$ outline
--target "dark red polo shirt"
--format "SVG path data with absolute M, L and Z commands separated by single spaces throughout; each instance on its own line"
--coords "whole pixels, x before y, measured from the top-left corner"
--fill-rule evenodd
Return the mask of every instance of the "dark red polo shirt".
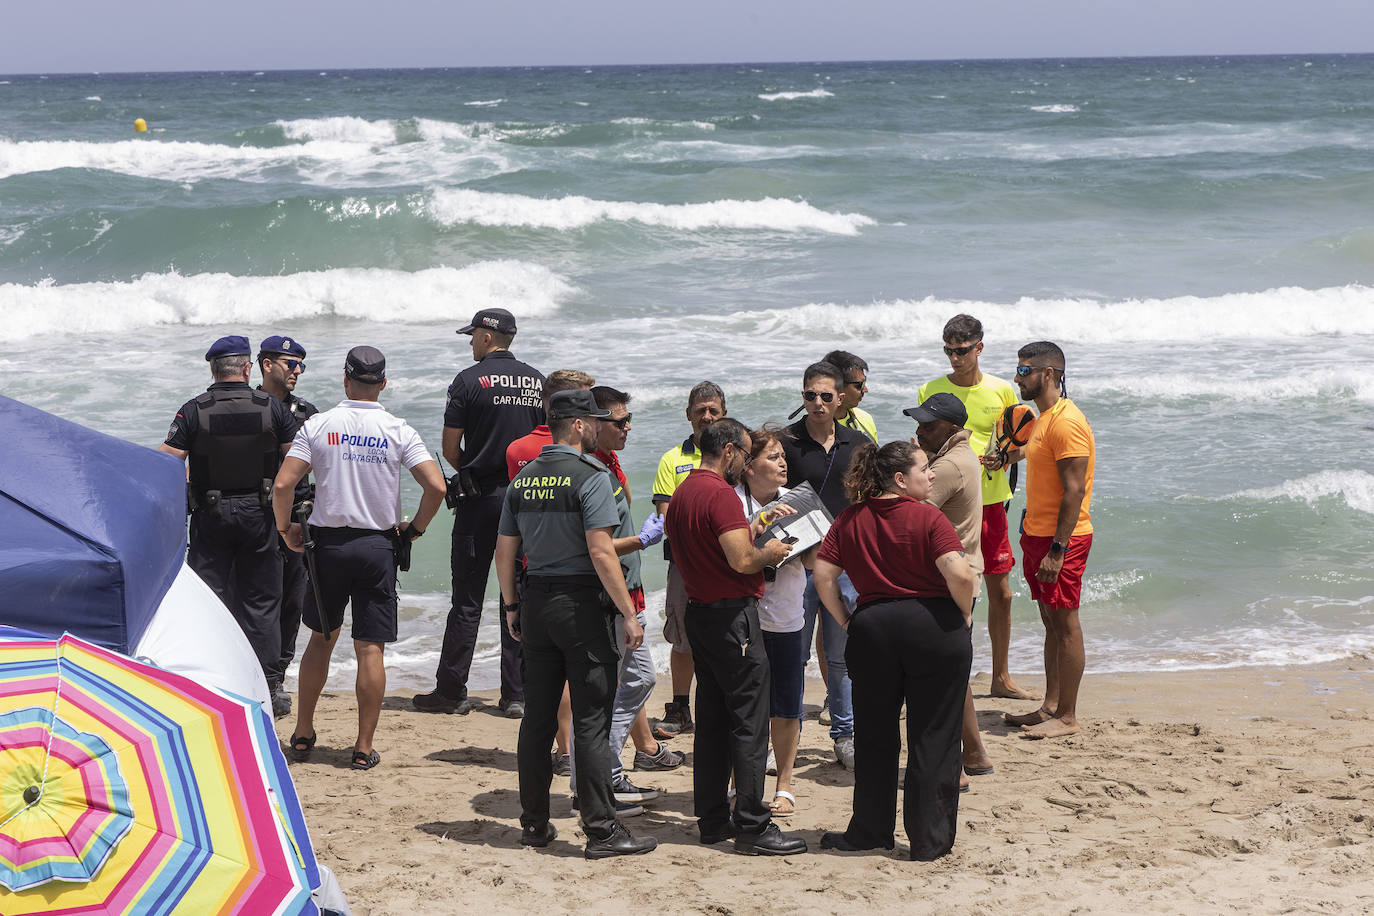
M 875 600 L 911 597 L 951 597 L 947 585 L 935 562 L 939 556 L 963 550 L 962 544 L 953 526 L 939 509 L 903 496 L 894 498 L 873 498 L 849 507 L 836 519 L 819 550 L 818 557 L 844 569 L 858 593 L 860 605 Z
M 699 468 L 690 472 L 674 492 L 667 511 L 664 530 L 673 544 L 673 561 L 681 572 L 689 600 L 699 603 L 711 603 L 722 600 L 762 596 L 764 591 L 763 573 L 740 574 L 729 565 L 719 541 L 720 535 L 736 529 L 747 529 L 749 524 L 735 489 L 717 473 Z

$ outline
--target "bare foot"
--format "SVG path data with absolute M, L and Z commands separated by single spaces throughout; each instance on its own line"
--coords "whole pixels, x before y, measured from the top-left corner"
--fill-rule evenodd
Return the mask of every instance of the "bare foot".
M 959 785 L 960 793 L 968 790 L 970 786 L 970 780 L 967 774 L 961 768 L 961 772 Z
M 1052 718 L 1037 725 L 1023 725 L 1022 737 L 1028 739 L 1041 739 L 1063 737 L 1079 733 L 1079 727 L 1076 720 Z
M 1009 679 L 993 682 L 990 688 L 991 697 L 1025 700 L 1039 700 L 1043 698 L 1041 694 L 1021 688 Z
M 1009 725 L 1016 726 L 1034 726 L 1052 719 L 1054 713 L 1042 707 L 1030 713 L 1016 715 L 1009 713 L 1004 714 L 1004 722 Z
M 993 763 L 985 750 L 975 755 L 964 755 L 963 763 L 964 772 L 968 775 L 985 775 L 993 772 Z

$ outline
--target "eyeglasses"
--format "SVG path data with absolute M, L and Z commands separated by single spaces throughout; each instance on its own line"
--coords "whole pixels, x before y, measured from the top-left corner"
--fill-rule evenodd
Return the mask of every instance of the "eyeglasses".
M 820 392 L 807 390 L 801 393 L 805 401 L 812 402 L 818 397 L 825 403 L 831 403 L 835 396 L 835 392 Z
M 303 360 L 283 357 L 275 357 L 276 361 L 282 363 L 287 367 L 289 372 L 294 372 L 298 370 L 303 373 L 305 370 L 305 365 Z
M 974 344 L 960 347 L 943 346 L 943 351 L 948 356 L 966 356 L 978 346 L 978 342 Z
M 1053 369 L 1060 372 L 1056 367 L 1048 366 L 1024 366 L 1018 365 L 1015 369 L 1015 375 L 1020 378 L 1025 378 L 1030 376 L 1033 372 L 1045 369 Z
M 632 418 L 632 413 L 627 413 L 625 416 L 617 419 L 608 418 L 603 421 L 614 425 L 618 428 L 622 430 L 626 429 L 630 425 Z
M 866 379 L 852 380 L 846 378 L 845 385 L 853 386 L 861 390 L 867 389 Z

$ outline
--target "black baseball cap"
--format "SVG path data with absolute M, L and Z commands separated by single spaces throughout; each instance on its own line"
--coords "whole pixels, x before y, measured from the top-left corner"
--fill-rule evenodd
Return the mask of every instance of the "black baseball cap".
M 478 329 L 489 330 L 504 334 L 515 334 L 517 329 L 515 318 L 511 312 L 500 308 L 489 308 L 478 311 L 473 317 L 471 322 L 466 326 L 457 330 L 458 334 L 471 334 Z
M 944 420 L 962 428 L 967 422 L 967 410 L 962 401 L 950 392 L 939 392 L 932 395 L 918 406 L 906 409 L 902 412 L 918 422 L 929 422 L 937 420 Z
M 349 351 L 346 358 L 345 375 L 363 383 L 376 384 L 386 380 L 386 359 L 380 351 L 370 346 L 356 346 Z
M 580 389 L 555 392 L 551 397 L 548 415 L 550 420 L 585 418 L 605 419 L 611 416 L 610 411 L 598 407 L 591 390 Z

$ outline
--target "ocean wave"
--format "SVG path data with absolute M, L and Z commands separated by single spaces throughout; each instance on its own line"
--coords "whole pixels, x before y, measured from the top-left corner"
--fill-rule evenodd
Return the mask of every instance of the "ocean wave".
M 783 101 L 813 98 L 826 98 L 833 97 L 834 93 L 822 88 L 818 88 L 810 91 L 784 91 L 759 94 L 758 98 L 765 101 Z
M 92 95 L 84 98 L 85 101 L 99 102 L 102 101 L 101 97 L 98 95 Z
M 475 100 L 462 103 L 468 107 L 494 107 L 506 102 L 504 98 L 487 100 Z
M 347 116 L 338 117 L 280 120 L 273 122 L 288 139 L 298 141 L 328 141 L 385 145 L 397 142 L 397 122 L 392 120 L 369 121 L 362 118 Z
M 1355 369 L 1336 369 L 1275 376 L 1264 374 L 1254 378 L 1238 378 L 1233 375 L 1221 380 L 1214 374 L 1165 373 L 1151 374 L 1138 373 L 1102 378 L 1083 378 L 1075 381 L 1075 391 L 1095 396 L 1117 396 L 1158 403 L 1184 403 L 1196 401 L 1250 403 L 1311 399 L 1351 399 L 1364 403 L 1374 403 L 1374 377 Z
M 319 316 L 387 322 L 417 322 L 450 320 L 466 301 L 507 308 L 524 316 L 550 314 L 577 291 L 571 283 L 543 266 L 518 260 L 484 261 L 461 268 L 438 267 L 414 272 L 378 269 L 345 268 L 277 276 L 236 276 L 219 272 L 184 276 L 175 272 L 146 275 L 128 282 L 100 282 L 60 285 L 47 281 L 34 285 L 0 284 L 0 313 L 7 317 L 0 329 L 0 341 L 16 341 L 40 335 L 109 333 L 156 325 L 196 325 L 263 324 Z
M 1348 508 L 1367 514 L 1374 514 L 1374 475 L 1360 469 L 1322 471 L 1272 486 L 1242 490 L 1219 498 L 1223 500 L 1246 500 L 1266 502 L 1285 500 L 1302 502 L 1315 508 L 1320 502 L 1339 498 Z
M 1043 113 L 1075 113 L 1080 110 L 1078 106 L 1070 104 L 1050 104 L 1042 105 L 1030 106 L 1030 110 Z
M 978 315 L 985 325 L 996 326 L 1004 339 L 1068 341 L 1078 343 L 1117 344 L 1126 342 L 1296 338 L 1320 336 L 1374 335 L 1374 286 L 1353 285 L 1312 290 L 1290 287 L 1209 297 L 1186 296 L 1164 299 L 1109 300 L 1024 298 L 1010 303 L 941 299 L 887 300 L 870 303 L 814 303 L 791 309 L 780 308 L 703 317 L 699 321 L 724 323 L 762 333 L 834 335 L 844 339 L 869 335 L 887 339 L 938 340 L 943 325 L 953 313 L 965 312 Z
M 831 213 L 801 201 L 767 198 L 760 200 L 721 200 L 705 203 L 679 204 L 597 200 L 580 196 L 546 198 L 462 189 L 436 189 L 432 193 L 427 207 L 432 218 L 444 225 L 472 224 L 486 226 L 527 227 L 568 231 L 603 222 L 630 222 L 685 231 L 712 229 L 766 230 L 788 232 L 817 232 L 856 236 L 861 227 L 875 224 L 871 218 L 857 213 Z

